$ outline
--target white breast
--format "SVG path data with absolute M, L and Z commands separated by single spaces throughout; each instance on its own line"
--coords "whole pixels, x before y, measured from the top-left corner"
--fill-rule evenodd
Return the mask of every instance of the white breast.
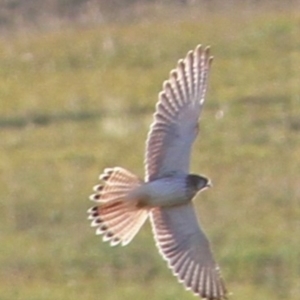
M 178 177 L 169 177 L 163 178 L 150 182 L 144 184 L 132 192 L 132 196 L 140 199 L 144 205 L 153 207 L 158 206 L 172 206 L 187 203 L 190 199 L 187 198 L 186 191 L 186 185 L 185 176 Z

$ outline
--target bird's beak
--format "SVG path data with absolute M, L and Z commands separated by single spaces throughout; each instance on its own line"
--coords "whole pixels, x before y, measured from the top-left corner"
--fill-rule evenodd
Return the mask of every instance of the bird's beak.
M 207 188 L 209 188 L 213 187 L 213 185 L 211 181 L 209 180 L 206 185 Z

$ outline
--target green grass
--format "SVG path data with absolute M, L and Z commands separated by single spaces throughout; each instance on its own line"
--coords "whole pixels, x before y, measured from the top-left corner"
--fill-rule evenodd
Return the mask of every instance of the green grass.
M 205 109 L 202 119 L 201 136 L 195 144 L 192 160 L 192 171 L 209 175 L 215 187 L 197 198 L 196 205 L 202 223 L 212 242 L 213 248 L 233 299 L 253 300 L 278 299 L 298 300 L 300 296 L 299 204 L 300 126 L 299 118 L 300 104 L 299 72 L 300 58 L 300 15 L 292 12 L 213 13 L 204 15 L 196 11 L 187 11 L 177 18 L 163 14 L 127 24 L 104 25 L 98 28 L 74 29 L 46 32 L 20 32 L 1 38 L 0 49 L 0 203 L 1 232 L 0 239 L 0 298 L 32 300 L 103 299 L 107 300 L 128 299 L 196 299 L 178 284 L 156 251 L 148 224 L 127 248 L 111 248 L 96 237 L 87 220 L 85 212 L 90 205 L 87 198 L 103 167 L 120 165 L 142 176 L 144 143 L 159 89 L 178 59 L 199 43 L 210 44 L 215 57 Z

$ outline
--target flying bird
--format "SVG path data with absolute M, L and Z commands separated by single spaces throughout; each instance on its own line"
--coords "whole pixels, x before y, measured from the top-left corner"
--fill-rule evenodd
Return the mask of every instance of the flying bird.
M 159 95 L 153 122 L 150 127 L 146 143 L 145 160 L 145 176 L 144 181 L 132 173 L 120 167 L 106 168 L 99 178 L 102 183 L 94 186 L 94 193 L 89 198 L 98 204 L 88 210 L 91 226 L 96 228 L 96 234 L 103 235 L 103 241 L 109 241 L 112 246 L 120 244 L 124 246 L 131 242 L 134 237 L 148 218 L 150 219 L 156 244 L 162 257 L 166 260 L 173 273 L 184 286 L 200 298 L 211 300 L 227 299 L 227 292 L 217 264 L 213 256 L 209 242 L 197 219 L 192 201 L 196 194 L 210 187 L 212 182 L 206 177 L 201 175 L 189 174 L 191 149 L 199 130 L 199 120 L 203 107 L 207 86 L 208 76 L 212 60 L 209 49 L 198 45 L 195 50 L 189 51 L 184 59 L 179 60 L 176 68 L 170 72 L 169 79 L 163 83 L 163 88 Z

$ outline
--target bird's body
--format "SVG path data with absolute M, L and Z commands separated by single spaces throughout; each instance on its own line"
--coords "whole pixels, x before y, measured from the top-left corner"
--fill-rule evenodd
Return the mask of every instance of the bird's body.
M 97 227 L 96 234 L 103 234 L 103 241 L 109 241 L 111 245 L 121 244 L 126 245 L 132 240 L 149 216 L 158 249 L 179 281 L 183 283 L 187 289 L 191 289 L 196 295 L 209 300 L 217 300 L 226 299 L 226 290 L 217 265 L 211 251 L 209 242 L 200 227 L 194 210 L 192 200 L 197 193 L 211 186 L 210 180 L 203 176 L 189 174 L 189 168 L 191 149 L 199 130 L 198 121 L 202 110 L 207 84 L 207 79 L 212 59 L 209 55 L 209 48 L 204 49 L 199 45 L 195 50 L 188 53 L 185 59 L 179 61 L 176 69 L 171 71 L 169 80 L 165 82 L 157 104 L 153 122 L 150 128 L 146 144 L 145 165 L 145 177 L 144 181 L 125 169 L 118 167 L 106 169 L 99 179 L 105 182 L 94 187 L 95 194 L 89 197 L 98 204 L 88 211 L 93 226 Z
M 186 204 L 192 200 L 192 199 L 198 191 L 196 184 L 194 183 L 197 179 L 202 183 L 202 177 L 196 175 L 178 174 L 171 174 L 171 175 L 160 178 L 143 184 L 129 193 L 129 198 L 139 199 L 138 206 L 142 208 L 151 208 L 159 206 L 162 207 L 169 207 L 179 205 Z M 204 178 L 203 180 L 206 185 L 206 181 Z M 195 179 L 194 181 L 191 179 Z

